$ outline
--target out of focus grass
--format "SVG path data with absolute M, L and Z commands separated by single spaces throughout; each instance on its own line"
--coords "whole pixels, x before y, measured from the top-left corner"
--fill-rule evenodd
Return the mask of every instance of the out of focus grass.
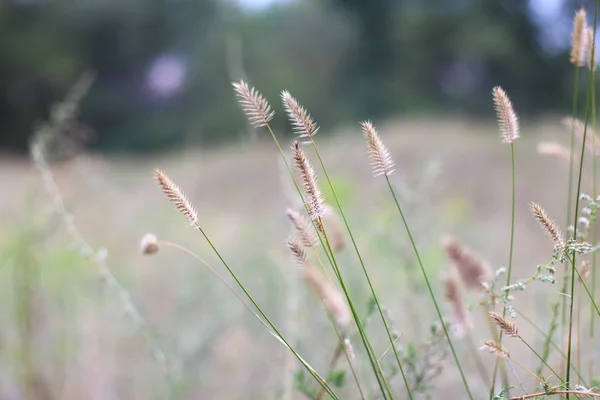
M 109 265 L 151 325 L 168 357 L 180 365 L 185 384 L 182 399 L 224 398 L 279 398 L 286 377 L 287 353 L 197 261 L 168 247 L 153 257 L 141 256 L 137 242 L 148 231 L 164 240 L 180 243 L 220 267 L 203 241 L 167 203 L 152 180 L 152 167 L 162 167 L 189 195 L 209 236 L 274 322 L 296 343 L 301 354 L 316 367 L 325 367 L 337 339 L 318 303 L 295 278 L 295 269 L 284 244 L 290 229 L 284 213 L 289 204 L 276 150 L 266 138 L 232 148 L 187 150 L 148 158 L 110 158 L 84 155 L 52 167 L 58 184 L 78 227 L 95 248 L 107 248 Z M 26 159 L 0 159 L 0 265 L 0 399 L 17 399 L 29 392 L 29 398 L 84 399 L 165 399 L 166 383 L 159 364 L 155 363 L 114 297 L 100 282 L 93 264 L 71 251 L 69 239 L 47 209 L 49 203 L 37 174 Z M 393 177 L 431 276 L 436 278 L 447 267 L 438 245 L 445 233 L 456 235 L 487 257 L 495 268 L 505 266 L 509 231 L 509 175 L 507 147 L 499 145 L 495 126 L 450 118 L 437 120 L 397 121 L 378 126 L 398 165 Z M 372 178 L 359 127 L 334 134 L 319 145 L 382 303 L 390 310 L 403 344 L 422 339 L 434 317 L 406 236 L 384 186 Z M 518 151 L 515 278 L 530 274 L 552 249 L 527 211 L 528 201 L 542 201 L 550 214 L 562 216 L 563 199 L 555 196 L 557 182 L 565 182 L 566 168 L 559 162 L 536 154 L 537 140 L 568 141 L 559 117 L 525 123 Z M 366 311 L 369 296 L 354 253 L 346 250 L 337 258 L 356 303 Z M 518 301 L 522 310 L 543 326 L 549 311 L 543 292 L 532 289 L 523 294 L 532 301 Z M 437 385 L 447 397 L 459 398 L 461 384 L 454 368 L 448 368 Z M 464 348 L 459 345 L 475 393 L 488 393 L 477 385 L 478 375 Z M 376 348 L 385 349 L 386 339 L 377 325 L 371 327 Z M 485 326 L 475 326 L 475 337 L 485 337 Z M 529 327 L 521 326 L 525 337 Z

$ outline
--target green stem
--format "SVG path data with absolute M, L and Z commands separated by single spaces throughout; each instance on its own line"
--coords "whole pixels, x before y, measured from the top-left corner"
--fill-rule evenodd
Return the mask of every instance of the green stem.
M 314 139 L 311 136 L 311 143 L 313 148 L 322 168 L 327 181 L 339 211 L 360 263 L 372 295 L 383 323 L 389 341 L 393 351 L 402 376 L 404 381 L 408 396 L 412 400 L 413 396 L 395 345 L 388 325 L 377 295 L 375 291 L 361 255 L 346 217 L 332 182 L 330 178 Z M 388 385 L 385 376 L 380 370 L 382 379 L 387 387 Z M 359 327 L 359 332 L 362 328 L 359 319 L 356 319 L 357 326 Z M 375 357 L 375 363 L 378 367 L 377 359 Z M 368 344 L 368 340 L 365 334 L 365 339 Z M 351 301 L 349 295 L 348 297 L 349 302 Z
M 448 342 L 464 386 L 468 396 L 472 400 L 473 400 L 473 396 L 471 392 L 459 360 L 454 346 L 451 339 L 446 325 L 444 322 L 439 305 L 436 299 L 426 271 L 423 264 L 415 242 L 405 217 L 394 190 L 388 176 L 385 174 L 386 181 L 402 220 L 412 246 L 428 289 L 431 298 Z
M 590 69 L 590 81 L 588 89 L 588 98 L 586 102 L 585 118 L 583 138 L 579 167 L 577 191 L 577 194 L 575 206 L 573 239 L 577 241 L 578 216 L 583 167 L 587 137 L 587 128 L 589 116 L 589 110 L 591 94 L 594 90 L 592 85 L 593 81 L 593 69 Z M 570 388 L 571 385 L 570 378 L 571 365 L 570 364 L 572 352 L 572 339 L 573 317 L 575 293 L 576 253 L 573 253 L 572 262 L 570 299 L 569 318 L 568 349 L 567 356 L 566 377 L 566 381 Z M 598 9 L 598 0 L 596 0 L 594 10 L 594 34 L 596 29 Z M 567 394 L 567 400 L 569 399 L 569 394 Z

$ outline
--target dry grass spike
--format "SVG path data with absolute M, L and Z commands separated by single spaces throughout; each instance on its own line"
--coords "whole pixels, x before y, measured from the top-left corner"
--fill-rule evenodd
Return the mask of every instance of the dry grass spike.
M 281 97 L 284 108 L 288 115 L 294 131 L 300 138 L 312 138 L 317 133 L 319 128 L 305 108 L 299 104 L 297 100 L 286 90 L 281 92 Z
M 184 215 L 188 218 L 192 225 L 196 225 L 198 222 L 198 217 L 196 211 L 187 198 L 177 185 L 162 171 L 159 169 L 155 169 L 154 172 L 155 177 L 163 191 L 172 204 Z
M 576 66 L 580 67 L 585 65 L 587 52 L 587 33 L 586 35 L 587 24 L 586 20 L 587 16 L 584 8 L 580 8 L 576 13 L 574 19 L 572 37 L 570 56 L 570 62 Z
M 326 212 L 324 208 L 322 195 L 317 183 L 317 179 L 313 168 L 304 150 L 301 145 L 297 140 L 293 140 L 291 148 L 294 161 L 297 169 L 300 175 L 306 196 L 306 203 L 308 214 L 313 221 L 318 221 L 317 227 L 321 230 L 320 220 L 325 216 Z
M 286 214 L 292 223 L 300 239 L 303 246 L 307 248 L 313 248 L 318 246 L 319 242 L 316 232 L 312 224 L 304 218 L 301 214 L 296 211 L 291 209 L 287 209 Z
M 242 109 L 246 114 L 251 125 L 257 128 L 266 126 L 273 118 L 275 114 L 271 109 L 269 104 L 265 98 L 254 88 L 249 86 L 245 81 L 241 80 L 242 81 L 232 83 Z
M 518 117 L 508 96 L 504 90 L 501 87 L 497 86 L 492 89 L 492 94 L 498 122 L 499 129 L 504 143 L 513 143 L 519 136 L 519 122 Z
M 494 341 L 488 340 L 490 341 L 485 341 L 483 345 L 480 349 L 480 350 L 491 353 L 501 358 L 510 358 L 510 354 L 508 350 L 503 347 L 498 343 Z
M 558 226 L 553 220 L 549 218 L 545 210 L 538 204 L 534 202 L 530 202 L 530 209 L 533 215 L 538 221 L 542 227 L 553 241 L 557 245 L 564 246 L 565 244 L 564 236 Z
M 360 123 L 368 146 L 372 169 L 375 176 L 383 175 L 390 176 L 394 171 L 394 164 L 388 149 L 381 140 L 378 133 L 373 125 L 370 121 L 364 121 Z
M 507 336 L 512 337 L 519 337 L 519 332 L 518 328 L 514 322 L 509 320 L 498 313 L 494 311 L 489 311 L 489 315 L 496 324 Z
M 588 67 L 591 71 L 596 69 L 596 63 L 595 59 L 596 57 L 595 44 L 594 31 L 593 27 L 587 27 L 586 32 L 587 40 L 586 38 L 587 46 L 587 58 L 586 58 Z

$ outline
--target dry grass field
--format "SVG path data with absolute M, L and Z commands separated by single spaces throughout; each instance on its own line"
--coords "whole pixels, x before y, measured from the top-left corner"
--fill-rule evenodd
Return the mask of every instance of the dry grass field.
M 337 339 L 320 305 L 299 279 L 285 243 L 291 228 L 284 212 L 291 205 L 290 188 L 273 142 L 261 132 L 258 139 L 234 147 L 187 149 L 158 156 L 108 158 L 98 155 L 83 155 L 52 166 L 58 186 L 77 225 L 93 248 L 107 250 L 107 263 L 150 325 L 160 346 L 186 382 L 179 399 L 258 399 L 303 398 L 297 391 L 289 398 L 296 361 L 197 260 L 175 249 L 166 247 L 152 257 L 141 255 L 138 240 L 147 232 L 194 250 L 218 270 L 224 270 L 203 239 L 165 199 L 153 179 L 152 169 L 159 166 L 188 193 L 209 236 L 267 313 L 316 369 L 325 369 Z M 132 322 L 125 316 L 117 296 L 103 286 L 94 263 L 70 251 L 70 241 L 59 221 L 48 212 L 49 201 L 38 174 L 27 159 L 0 156 L 0 393 L 2 399 L 21 399 L 23 385 L 33 386 L 53 399 L 171 399 L 161 363 L 154 361 Z M 501 144 L 494 121 L 475 122 L 458 118 L 423 120 L 395 120 L 378 127 L 397 164 L 393 179 L 440 299 L 442 294 L 439 278 L 448 267 L 439 242 L 447 234 L 457 237 L 488 259 L 495 269 L 507 265 L 510 222 L 510 147 Z M 421 341 L 436 318 L 403 227 L 384 182 L 372 177 L 359 125 L 317 140 L 382 303 L 390 310 L 402 344 Z M 528 211 L 528 202 L 537 201 L 564 227 L 568 168 L 562 161 L 538 154 L 535 147 L 539 141 L 556 141 L 568 145 L 568 135 L 557 116 L 523 123 L 522 137 L 516 144 L 517 194 L 514 278 L 530 276 L 538 264 L 546 263 L 552 256 L 552 246 Z M 560 286 L 533 282 L 526 292 L 516 294 L 517 309 L 547 329 L 550 298 L 555 299 Z M 339 254 L 340 266 L 361 311 L 366 311 L 369 293 L 353 249 L 347 247 Z M 447 357 L 433 393 L 454 399 L 462 398 L 460 381 L 451 357 Z M 467 342 L 457 341 L 457 349 L 477 398 L 487 398 L 489 390 L 481 381 Z M 480 310 L 473 314 L 475 344 L 490 338 Z M 526 341 L 539 350 L 544 340 L 527 323 L 517 319 Z M 370 328 L 376 348 L 383 353 L 387 339 L 376 321 Z M 490 376 L 494 357 L 481 354 Z M 523 353 L 523 364 L 537 366 L 530 353 Z M 505 342 L 518 358 L 521 343 Z M 361 372 L 368 378 L 370 371 L 366 359 Z M 582 310 L 584 321 L 590 316 L 587 307 Z M 333 202 L 328 191 L 323 188 L 327 202 Z M 401 393 L 401 378 L 393 383 Z

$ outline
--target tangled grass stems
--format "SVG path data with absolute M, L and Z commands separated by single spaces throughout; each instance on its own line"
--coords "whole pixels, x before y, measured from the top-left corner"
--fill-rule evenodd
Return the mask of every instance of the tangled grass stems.
M 176 184 L 165 174 L 159 170 L 155 170 L 155 176 L 164 192 L 167 197 L 178 210 L 192 221 L 193 225 L 202 235 L 220 261 L 234 280 L 236 284 L 250 301 L 264 320 L 271 328 L 275 334 L 274 337 L 280 341 L 285 347 L 289 349 L 311 375 L 333 399 L 338 399 L 326 380 L 318 374 L 307 361 L 303 359 L 291 345 L 286 340 L 276 327 L 270 320 L 242 283 L 210 239 L 201 226 L 198 219 L 191 216 L 189 210 L 181 207 L 181 204 L 186 204 L 186 197 Z M 173 196 L 179 194 L 179 199 Z
M 375 290 L 373 286 L 362 257 L 336 192 L 315 141 L 314 136 L 318 129 L 308 113 L 288 91 L 282 91 L 282 100 L 287 111 L 290 119 L 300 137 L 306 139 L 307 142 L 311 144 L 316 154 L 343 221 L 352 243 L 380 316 L 384 325 L 385 330 L 396 359 L 399 368 L 404 381 L 408 396 L 412 400 L 413 396 L 401 362 L 394 345 L 394 341 Z M 391 396 L 391 391 L 379 364 L 376 359 L 375 355 L 365 334 L 360 319 L 356 315 L 355 320 L 361 337 L 365 336 L 363 340 L 371 361 L 379 372 L 375 371 L 378 381 L 383 380 L 383 383 Z M 332 265 L 337 269 L 337 263 L 328 240 L 327 240 L 323 225 L 322 229 L 329 252 L 331 252 Z M 351 300 L 348 296 L 348 299 L 352 309 L 354 308 Z
M 587 127 L 590 114 L 591 93 L 596 89 L 593 86 L 593 78 L 594 70 L 590 67 L 590 77 L 588 87 L 588 98 L 586 102 L 585 119 L 584 133 L 580 159 L 579 172 L 575 206 L 574 227 L 573 237 L 576 241 L 577 236 L 579 204 L 581 193 L 581 185 L 587 135 Z M 571 382 L 570 380 L 571 366 L 572 346 L 573 316 L 575 296 L 575 273 L 580 274 L 576 267 L 576 253 L 574 252 L 572 256 L 571 273 L 570 307 L 569 310 L 569 322 L 568 345 L 566 372 L 566 381 L 570 387 Z M 599 0 L 596 0 L 594 4 L 594 32 L 595 34 L 598 15 L 598 6 Z M 595 305 L 594 299 L 589 292 L 586 286 L 582 279 L 582 284 L 586 289 L 590 298 Z M 571 396 L 567 392 L 567 400 Z

